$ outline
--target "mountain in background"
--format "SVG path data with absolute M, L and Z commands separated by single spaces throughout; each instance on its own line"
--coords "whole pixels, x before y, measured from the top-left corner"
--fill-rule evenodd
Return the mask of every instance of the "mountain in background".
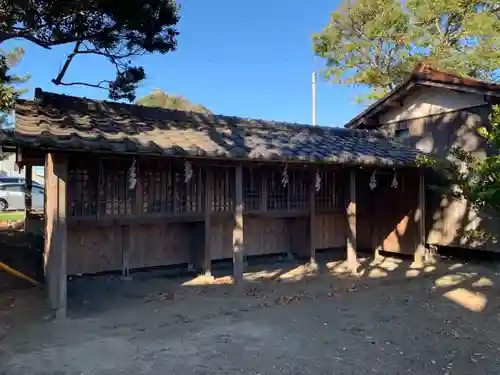
M 202 113 L 209 114 L 213 113 L 208 109 L 202 105 L 198 104 L 194 104 L 190 102 L 187 98 L 180 96 L 170 95 L 166 93 L 160 89 L 154 89 L 150 94 L 141 98 L 137 100 L 136 104 L 152 107 L 157 107 L 176 110 L 189 111 Z

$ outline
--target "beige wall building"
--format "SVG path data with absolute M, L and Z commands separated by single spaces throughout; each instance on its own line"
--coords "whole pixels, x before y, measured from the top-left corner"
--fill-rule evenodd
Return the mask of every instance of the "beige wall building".
M 25 178 L 25 171 L 24 169 L 20 171 L 16 164 L 16 158 L 14 153 L 11 153 L 2 160 L 0 160 L 0 176 L 7 176 Z M 44 183 L 44 179 L 43 168 L 34 168 L 32 177 L 33 181 L 37 182 L 43 185 Z
M 457 145 L 478 156 L 485 155 L 488 151 L 487 146 L 477 132 L 477 128 L 489 125 L 489 115 L 492 105 L 500 103 L 500 86 L 435 70 L 421 63 L 408 80 L 349 122 L 346 127 L 351 128 L 386 131 L 406 144 L 425 152 L 444 157 L 448 157 L 452 148 Z M 498 221 L 495 217 L 476 212 L 467 201 L 446 197 L 438 197 L 428 190 L 427 199 L 427 243 L 434 245 L 469 248 L 494 251 L 500 251 L 500 246 L 494 241 L 485 241 L 479 238 L 471 238 L 474 229 L 485 229 L 489 232 L 500 235 Z M 428 178 L 427 187 L 432 182 Z

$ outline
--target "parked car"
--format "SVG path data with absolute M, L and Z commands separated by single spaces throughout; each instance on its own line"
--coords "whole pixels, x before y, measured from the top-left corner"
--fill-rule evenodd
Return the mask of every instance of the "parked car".
M 25 206 L 25 183 L 0 183 L 0 211 L 13 210 L 24 210 Z M 32 209 L 42 209 L 44 204 L 44 191 L 43 187 L 32 185 Z
M 0 184 L 7 184 L 5 183 L 13 184 L 11 183 L 18 184 L 25 184 L 25 178 L 19 177 L 18 177 L 2 176 L 4 177 L 0 177 Z M 33 181 L 32 184 L 34 186 L 38 186 L 43 188 L 43 184 L 42 186 L 40 183 Z

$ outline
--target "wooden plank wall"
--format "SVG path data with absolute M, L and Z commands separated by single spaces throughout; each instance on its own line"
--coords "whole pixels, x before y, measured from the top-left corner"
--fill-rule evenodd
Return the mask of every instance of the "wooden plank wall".
M 203 258 L 207 253 L 210 260 L 231 259 L 234 253 L 233 246 L 234 213 L 219 211 L 205 215 L 203 211 L 211 207 L 216 210 L 226 204 L 223 197 L 218 197 L 219 206 L 210 205 L 212 183 L 206 182 L 210 189 L 200 189 L 199 185 L 195 190 L 200 192 L 196 206 L 203 208 L 199 213 L 181 212 L 188 220 L 172 223 L 172 219 L 158 212 L 143 221 L 130 215 L 127 220 L 117 216 L 110 221 L 88 220 L 81 223 L 73 222 L 68 231 L 68 274 L 92 273 L 140 268 L 180 264 L 193 264 L 197 269 L 209 267 Z M 246 256 L 287 253 L 308 257 L 312 248 L 321 249 L 345 247 L 347 234 L 346 197 L 338 191 L 323 190 L 321 199 L 315 203 L 327 201 L 332 194 L 339 200 L 339 207 L 328 206 L 327 210 L 316 207 L 312 226 L 308 207 L 288 212 L 269 212 L 266 205 L 262 205 L 263 212 L 245 213 L 243 222 L 244 252 Z M 413 216 L 418 203 L 418 175 L 412 171 L 398 174 L 399 184 L 398 190 L 391 188 L 392 172 L 379 177 L 377 187 L 373 192 L 368 187 L 371 171 L 356 169 L 357 220 L 357 247 L 372 250 L 378 248 L 387 251 L 412 253 L 418 242 L 418 229 Z M 335 183 L 344 188 L 348 187 L 348 173 L 343 173 Z M 140 204 L 130 204 L 139 213 L 151 204 L 136 199 Z M 86 205 L 80 212 L 95 210 L 99 203 Z M 267 188 L 260 191 L 264 202 L 269 201 Z M 166 202 L 162 195 L 151 190 L 150 194 Z M 79 173 L 84 181 L 91 181 L 91 177 Z M 255 186 L 266 186 L 255 177 Z M 227 185 L 226 194 L 232 195 L 231 185 Z M 304 175 L 309 179 L 314 178 L 314 173 Z M 202 175 L 196 175 L 203 182 Z M 143 188 L 139 185 L 136 192 Z M 134 195 L 128 199 L 134 200 Z M 230 176 L 224 180 L 231 180 Z
M 274 218 L 245 217 L 244 234 L 247 241 L 245 249 L 246 255 L 250 256 L 255 255 L 260 255 L 282 253 L 290 251 L 291 249 L 289 238 L 290 238 L 290 229 L 287 224 L 287 220 L 280 218 Z
M 392 188 L 391 183 L 394 173 L 376 174 L 377 186 L 373 191 L 368 187 L 372 171 L 366 171 L 358 173 L 357 184 L 358 206 L 358 247 L 362 249 L 377 249 L 389 252 L 412 254 L 416 251 L 419 241 L 419 227 L 416 215 L 418 206 L 418 172 L 414 170 L 396 173 L 398 188 Z
M 88 227 L 69 228 L 68 233 L 68 274 L 70 275 L 120 270 L 122 266 L 122 248 L 121 231 L 119 226 L 113 226 L 97 227 L 89 225 Z
M 160 266 L 164 265 L 190 263 L 190 255 L 189 251 L 190 245 L 190 224 L 184 224 L 172 223 L 170 224 L 144 225 L 137 225 L 131 226 L 131 243 L 129 255 L 129 266 L 131 269 Z
M 314 246 L 318 249 L 323 249 L 344 247 L 346 243 L 347 229 L 347 223 L 345 213 L 335 213 L 331 214 L 316 214 L 316 232 L 314 236 Z

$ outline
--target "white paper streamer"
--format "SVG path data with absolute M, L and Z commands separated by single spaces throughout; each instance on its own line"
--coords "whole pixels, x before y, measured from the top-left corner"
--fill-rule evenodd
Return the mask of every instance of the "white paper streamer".
M 128 186 L 129 190 L 134 190 L 137 182 L 136 173 L 136 159 L 133 160 L 128 172 L 128 178 L 129 182 Z
M 377 186 L 376 176 L 376 172 L 374 171 L 371 176 L 369 184 L 369 188 L 372 190 L 374 190 Z
M 285 166 L 282 173 L 282 178 L 281 182 L 284 187 L 288 185 L 289 181 L 288 176 L 287 165 L 285 165 Z
M 319 192 L 321 188 L 321 181 L 322 183 L 321 177 L 319 173 L 319 171 L 316 172 L 315 182 L 315 186 L 316 192 Z
M 186 160 L 184 166 L 184 182 L 187 183 L 192 179 L 193 173 L 192 166 L 190 162 Z
M 391 187 L 395 189 L 398 188 L 398 184 L 397 175 L 395 172 L 391 183 Z

